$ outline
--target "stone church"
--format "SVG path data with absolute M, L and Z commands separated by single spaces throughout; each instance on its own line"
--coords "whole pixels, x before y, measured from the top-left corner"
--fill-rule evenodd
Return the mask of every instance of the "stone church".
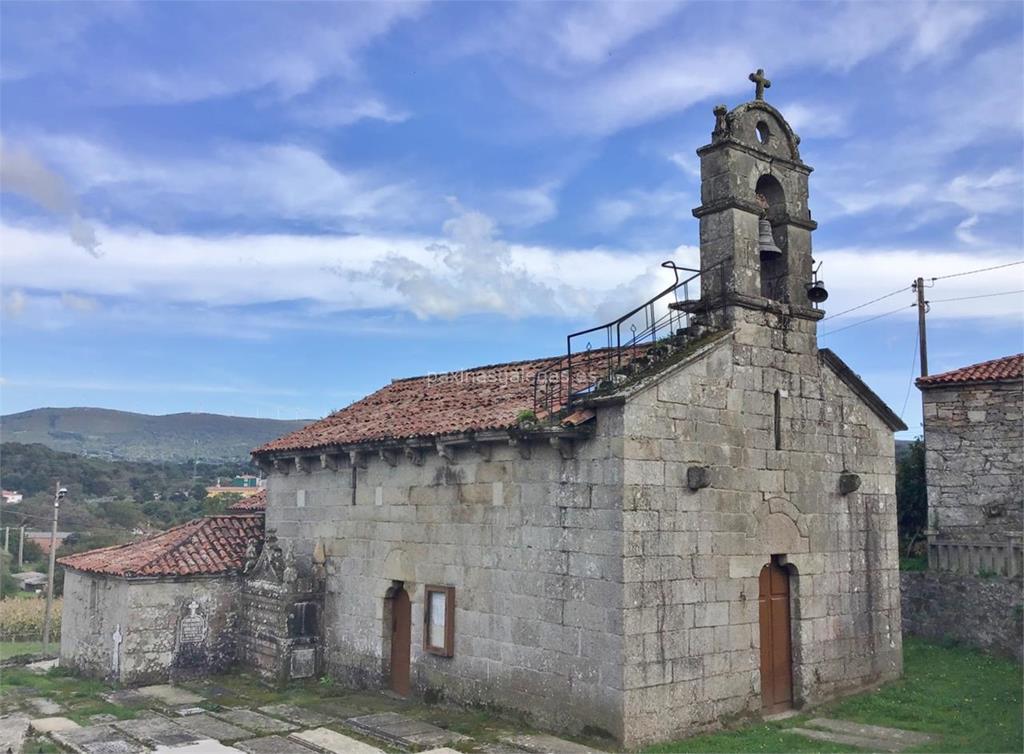
M 238 658 L 272 680 L 320 673 L 353 685 L 512 709 L 553 730 L 604 732 L 627 747 L 679 737 L 740 717 L 799 708 L 900 676 L 902 669 L 893 436 L 904 424 L 835 354 L 816 345 L 826 294 L 812 261 L 807 165 L 800 158 L 799 139 L 779 112 L 762 98 L 768 81 L 758 71 L 756 98 L 731 110 L 717 106 L 711 142 L 697 151 L 701 161 L 700 269 L 688 270 L 666 262 L 674 284 L 618 319 L 567 338 L 567 351 L 557 356 L 395 381 L 341 411 L 253 451 L 267 476 L 266 543 L 240 589 Z

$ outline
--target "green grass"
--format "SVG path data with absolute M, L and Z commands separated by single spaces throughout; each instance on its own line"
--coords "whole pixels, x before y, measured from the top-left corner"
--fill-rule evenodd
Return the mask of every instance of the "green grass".
M 111 704 L 102 699 L 101 694 L 111 690 L 110 686 L 101 681 L 75 677 L 68 672 L 57 668 L 39 675 L 23 668 L 7 668 L 0 671 L 0 703 L 8 702 L 15 698 L 35 696 L 48 698 L 64 707 L 63 715 L 83 725 L 90 724 L 89 716 L 102 713 L 112 714 L 122 719 L 130 719 L 136 716 L 137 711 L 124 706 Z
M 933 743 L 913 748 L 909 752 L 987 753 L 1024 752 L 1024 718 L 1022 714 L 1022 667 L 1012 661 L 991 657 L 969 649 L 941 646 L 906 637 L 904 643 L 905 677 L 874 691 L 822 706 L 812 711 L 814 715 L 924 732 L 937 736 Z M 805 723 L 809 716 L 803 715 L 775 723 L 760 723 L 733 730 L 699 736 L 646 749 L 649 754 L 693 752 L 789 752 L 806 751 L 827 752 L 858 751 L 850 748 L 807 739 L 785 731 Z
M 964 648 L 944 647 L 909 638 L 904 640 L 905 677 L 875 692 L 851 698 L 825 708 L 825 714 L 851 720 L 936 734 L 942 738 L 934 743 L 913 749 L 922 752 L 1019 752 L 1024 750 L 1024 719 L 1022 715 L 1022 667 L 1011 661 L 992 657 Z
M 21 655 L 32 655 L 42 653 L 42 643 L 37 641 L 35 642 L 16 642 L 2 641 L 0 644 L 0 661 L 4 661 L 13 657 Z

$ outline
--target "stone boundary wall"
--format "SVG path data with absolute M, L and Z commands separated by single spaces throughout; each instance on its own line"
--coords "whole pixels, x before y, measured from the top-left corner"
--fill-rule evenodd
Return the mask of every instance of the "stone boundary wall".
M 1024 598 L 1020 579 L 992 578 L 936 572 L 902 572 L 901 577 L 903 626 L 904 633 L 936 641 L 953 640 L 984 651 L 1024 661 L 1022 646 L 1024 639 Z

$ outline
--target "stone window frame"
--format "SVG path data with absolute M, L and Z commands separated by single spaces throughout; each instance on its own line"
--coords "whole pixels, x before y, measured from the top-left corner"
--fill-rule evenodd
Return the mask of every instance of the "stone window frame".
M 444 657 L 454 657 L 454 632 L 455 586 L 427 585 L 424 588 L 424 600 L 423 647 L 425 652 Z M 431 643 L 430 638 L 430 631 L 432 616 L 431 606 L 432 602 L 432 594 L 445 594 L 444 632 L 443 645 L 438 646 Z

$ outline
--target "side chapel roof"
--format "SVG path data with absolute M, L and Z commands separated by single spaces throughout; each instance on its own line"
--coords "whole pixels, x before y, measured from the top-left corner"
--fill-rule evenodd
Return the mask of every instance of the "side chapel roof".
M 97 549 L 60 558 L 58 562 L 65 567 L 84 572 L 126 577 L 143 577 L 217 575 L 241 569 L 247 547 L 251 541 L 263 541 L 263 517 L 260 513 L 207 516 L 187 522 L 149 538 L 131 543 Z

